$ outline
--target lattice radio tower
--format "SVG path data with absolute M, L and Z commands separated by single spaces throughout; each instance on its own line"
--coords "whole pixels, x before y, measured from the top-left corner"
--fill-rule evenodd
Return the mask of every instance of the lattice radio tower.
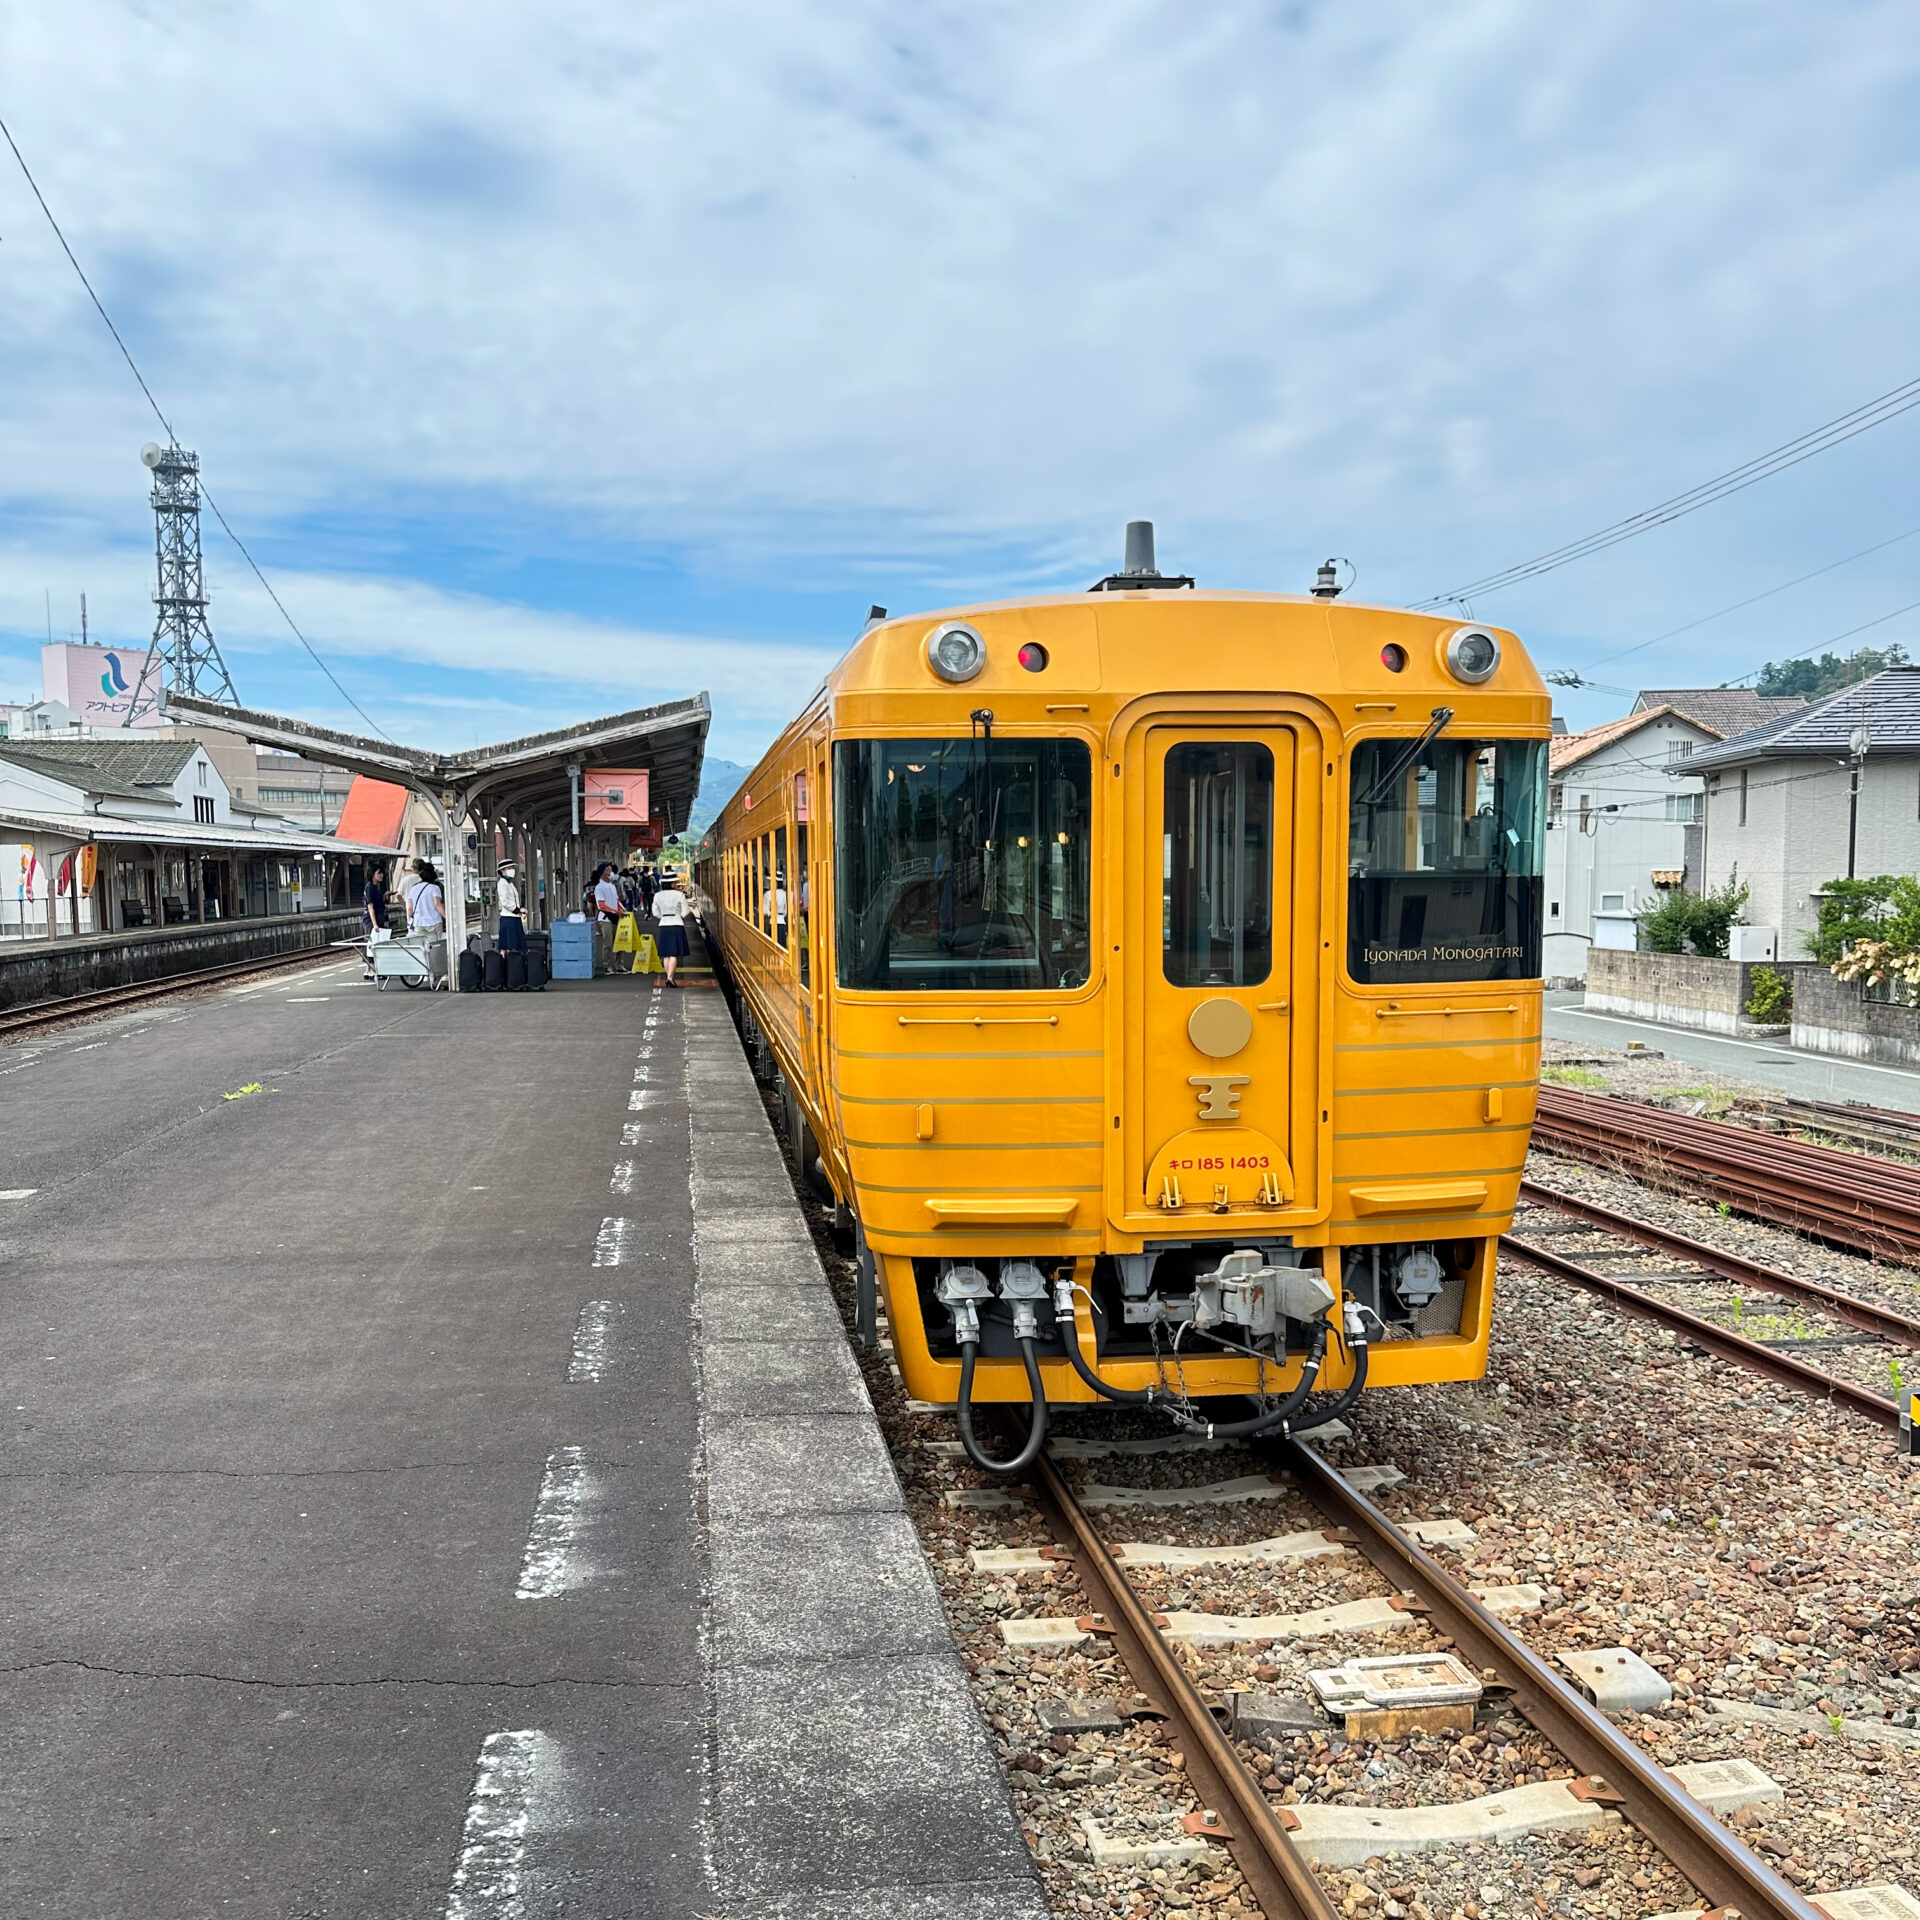
M 147 444 L 140 457 L 155 477 L 150 500 L 156 515 L 157 617 L 153 636 L 122 726 L 131 726 L 139 716 L 159 709 L 162 687 L 238 706 L 237 693 L 214 639 L 207 616 L 208 596 L 204 588 L 199 518 L 201 498 L 197 455 L 176 445 Z

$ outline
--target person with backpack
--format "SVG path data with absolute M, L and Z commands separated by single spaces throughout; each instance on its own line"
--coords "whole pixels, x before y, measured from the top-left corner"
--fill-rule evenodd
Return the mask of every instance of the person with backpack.
M 444 897 L 435 868 L 431 862 L 421 859 L 414 862 L 415 879 L 406 890 L 405 896 L 410 929 L 414 931 L 445 930 Z

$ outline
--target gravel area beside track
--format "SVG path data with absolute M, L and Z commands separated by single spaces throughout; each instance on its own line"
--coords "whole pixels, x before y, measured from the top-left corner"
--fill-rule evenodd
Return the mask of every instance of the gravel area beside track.
M 1487 1381 L 1366 1397 L 1351 1440 L 1325 1449 L 1335 1464 L 1394 1463 L 1408 1481 L 1375 1497 L 1396 1520 L 1464 1518 L 1481 1536 L 1459 1564 L 1474 1583 L 1538 1582 L 1548 1599 L 1516 1625 L 1541 1653 L 1630 1645 L 1674 1684 L 1668 1708 L 1621 1722 L 1664 1764 L 1744 1756 L 1782 1784 L 1787 1799 L 1732 1821 L 1807 1893 L 1892 1880 L 1920 1884 L 1909 1808 L 1920 1801 L 1919 1471 L 1895 1461 L 1886 1434 L 1714 1360 L 1516 1263 L 1504 1263 Z M 1089 1605 L 1069 1569 L 1006 1578 L 972 1570 L 971 1549 L 1045 1544 L 1045 1525 L 1031 1508 L 953 1509 L 940 1496 L 988 1480 L 927 1444 L 955 1438 L 950 1419 L 912 1414 L 883 1353 L 860 1359 L 1052 1905 L 1059 1914 L 1252 1913 L 1254 1903 L 1223 1853 L 1195 1866 L 1095 1869 L 1082 1819 L 1124 1832 L 1197 1810 L 1177 1747 L 1152 1719 L 1077 1738 L 1045 1731 L 1038 1707 L 1070 1697 L 1133 1700 L 1125 1673 L 1104 1642 L 1030 1653 L 1004 1645 L 1002 1618 L 1083 1614 Z M 1524 1920 L 1533 1913 L 1624 1920 L 1698 1904 L 1681 1878 L 1630 1827 L 1601 1826 L 1320 1870 L 1346 1914 L 1397 1920 Z M 1243 1752 L 1279 1804 L 1432 1805 L 1571 1774 L 1572 1769 L 1494 1696 L 1468 1734 L 1349 1744 L 1338 1725 Z M 1844 1255 L 1549 1156 L 1534 1156 L 1533 1179 L 1910 1309 L 1920 1300 L 1920 1275 Z M 1149 1605 L 1228 1613 L 1295 1612 L 1385 1590 L 1359 1554 L 1273 1567 L 1134 1572 Z M 1204 1688 L 1303 1693 L 1309 1667 L 1445 1643 L 1420 1624 L 1394 1634 L 1181 1652 Z M 1108 1538 L 1234 1544 L 1327 1524 L 1298 1494 L 1233 1506 L 1101 1513 Z M 1072 1484 L 1201 1485 L 1268 1470 L 1261 1455 L 1241 1449 L 1061 1463 Z M 1157 1415 L 1068 1413 L 1058 1430 L 1112 1437 L 1165 1433 Z M 841 1308 L 851 1324 L 853 1269 L 808 1199 Z M 1715 1698 L 1775 1714 L 1755 1725 L 1713 1711 Z
M 1528 1159 L 1528 1180 L 1793 1274 L 1800 1275 L 1910 1315 L 1920 1315 L 1920 1271 L 1901 1263 L 1852 1255 L 1680 1195 L 1668 1194 L 1631 1178 L 1536 1150 Z M 1591 1230 L 1556 1240 L 1548 1229 L 1563 1218 L 1522 1206 L 1513 1229 L 1519 1237 L 1545 1239 L 1573 1259 L 1589 1264 L 1755 1340 L 1835 1337 L 1847 1344 L 1808 1351 L 1812 1364 L 1891 1398 L 1895 1389 L 1887 1362 L 1896 1359 L 1904 1381 L 1920 1380 L 1920 1355 L 1910 1361 L 1878 1343 L 1864 1340 L 1815 1306 L 1755 1294 L 1729 1281 L 1695 1275 L 1668 1282 L 1678 1263 L 1648 1248 L 1628 1258 L 1625 1243 Z

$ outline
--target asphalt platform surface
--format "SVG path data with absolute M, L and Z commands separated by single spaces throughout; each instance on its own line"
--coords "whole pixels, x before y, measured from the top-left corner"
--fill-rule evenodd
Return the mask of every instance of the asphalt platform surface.
M 0 1350 L 7 1380 L 0 1539 L 0 1914 L 102 1919 L 724 1916 L 724 1920 L 978 1920 L 1040 1913 L 1034 1880 L 766 1123 L 717 990 L 612 979 L 517 997 L 373 992 L 350 959 L 0 1046 Z

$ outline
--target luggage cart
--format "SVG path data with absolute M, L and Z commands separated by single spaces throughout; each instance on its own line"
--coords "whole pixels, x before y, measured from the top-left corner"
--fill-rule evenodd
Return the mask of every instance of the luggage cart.
M 397 979 L 409 990 L 448 988 L 446 939 L 443 931 L 436 929 L 396 936 L 372 944 L 370 950 L 378 990 L 384 991 L 390 980 Z

